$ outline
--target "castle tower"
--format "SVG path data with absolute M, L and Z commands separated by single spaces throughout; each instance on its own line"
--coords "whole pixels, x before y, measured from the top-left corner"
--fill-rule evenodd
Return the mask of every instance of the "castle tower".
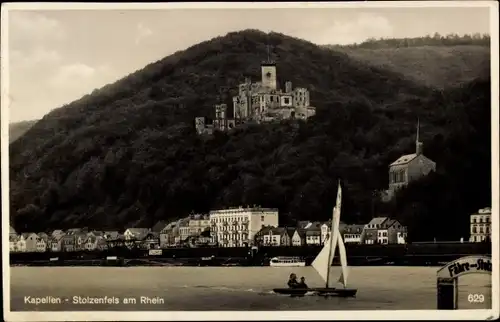
M 287 93 L 291 93 L 292 91 L 292 83 L 291 81 L 287 81 L 285 84 L 285 92 Z
M 215 111 L 216 119 L 217 119 L 221 120 L 226 118 L 226 114 L 227 106 L 226 104 L 217 104 L 219 105 L 215 105 Z
M 417 125 L 416 143 L 416 154 L 419 155 L 423 153 L 423 143 L 419 141 L 419 130 L 420 126 L 419 124 L 419 120 L 418 118 Z
M 268 59 L 261 64 L 261 66 L 262 86 L 268 88 L 272 90 L 276 90 L 277 88 L 277 82 L 276 63 L 270 59 L 270 55 L 269 46 L 268 47 Z

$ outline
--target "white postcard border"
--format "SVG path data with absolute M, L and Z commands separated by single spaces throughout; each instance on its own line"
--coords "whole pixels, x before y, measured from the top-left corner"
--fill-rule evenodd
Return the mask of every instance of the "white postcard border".
M 499 163 L 499 75 L 498 2 L 494 1 L 381 1 L 379 2 L 360 2 L 328 3 L 320 2 L 296 3 L 279 2 L 187 3 L 37 3 L 3 3 L 1 15 L 1 133 L 2 199 L 2 247 L 3 297 L 4 317 L 6 321 L 64 321 L 72 320 L 79 321 L 138 321 L 142 320 L 153 321 L 176 320 L 182 321 L 191 320 L 320 320 L 390 320 L 412 320 L 416 319 L 429 320 L 481 320 L 498 318 L 500 310 L 499 287 L 499 235 L 500 231 L 499 218 Z M 491 71 L 492 101 L 491 105 L 492 159 L 492 260 L 493 264 L 492 279 L 492 310 L 410 310 L 378 311 L 362 310 L 340 311 L 177 311 L 152 312 L 148 311 L 109 311 L 15 312 L 11 311 L 10 298 L 9 232 L 9 171 L 8 144 L 9 115 L 8 111 L 9 101 L 9 85 L 8 12 L 14 10 L 117 10 L 180 9 L 243 9 L 298 8 L 302 9 L 313 8 L 387 8 L 412 7 L 490 7 Z

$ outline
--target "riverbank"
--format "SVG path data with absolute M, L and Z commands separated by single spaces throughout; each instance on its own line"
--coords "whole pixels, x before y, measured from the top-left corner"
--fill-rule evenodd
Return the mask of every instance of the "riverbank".
M 10 253 L 10 262 L 12 266 L 154 266 L 268 266 L 271 258 L 278 256 L 287 256 L 302 257 L 309 266 L 321 249 L 321 246 L 304 246 L 302 247 L 251 247 L 229 248 L 173 248 L 149 250 L 142 249 L 114 248 L 102 251 L 51 252 L 29 253 Z M 397 266 L 422 266 L 437 265 L 451 261 L 464 256 L 473 255 L 491 255 L 491 244 L 485 243 L 416 243 L 404 245 L 346 245 L 348 265 L 357 266 L 390 265 Z M 335 257 L 333 264 L 338 264 Z

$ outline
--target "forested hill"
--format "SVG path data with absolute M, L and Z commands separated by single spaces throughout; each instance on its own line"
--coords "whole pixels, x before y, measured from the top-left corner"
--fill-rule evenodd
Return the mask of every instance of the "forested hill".
M 280 222 L 289 224 L 298 219 L 327 219 L 331 213 L 338 177 L 343 179 L 345 202 L 343 218 L 347 222 L 361 222 L 370 218 L 374 208 L 382 210 L 381 206 L 372 204 L 373 191 L 387 188 L 387 165 L 402 154 L 413 152 L 416 120 L 420 116 L 422 138 L 425 143 L 425 154 L 437 162 L 440 171 L 435 180 L 462 175 L 460 165 L 466 160 L 480 166 L 472 180 L 483 182 L 490 163 L 485 156 L 490 145 L 484 134 L 489 130 L 489 119 L 483 119 L 489 110 L 489 79 L 477 80 L 460 89 L 440 91 L 418 85 L 404 78 L 401 74 L 376 68 L 352 59 L 348 55 L 319 47 L 308 42 L 279 34 L 248 30 L 216 38 L 172 55 L 47 115 L 20 138 L 11 144 L 11 212 L 14 225 L 19 232 L 79 226 L 120 229 L 128 225 L 151 226 L 158 220 L 178 217 L 193 211 L 206 211 L 219 207 L 257 204 L 280 209 Z M 281 85 L 286 80 L 310 89 L 312 102 L 318 109 L 318 115 L 306 123 L 252 126 L 207 138 L 197 137 L 193 127 L 193 116 L 212 115 L 212 105 L 218 102 L 219 87 L 233 88 L 247 76 L 259 80 L 260 62 L 267 57 L 266 44 L 272 45 Z M 466 218 L 469 212 L 485 205 L 489 187 L 475 185 L 485 194 L 464 200 L 465 205 L 453 213 L 456 218 Z M 466 147 L 455 144 L 457 135 L 472 142 Z M 451 194 L 467 185 L 465 181 L 452 188 Z M 455 234 L 461 231 L 444 229 L 441 234 Z M 452 159 L 455 152 L 460 152 L 461 159 Z M 224 96 L 229 104 L 233 91 Z M 426 211 L 435 211 L 427 203 Z M 468 228 L 467 220 L 461 224 L 456 224 Z
M 344 52 L 353 58 L 377 67 L 391 70 L 400 73 L 413 80 L 423 85 L 441 88 L 457 86 L 489 73 L 490 67 L 490 36 L 477 34 L 460 36 L 451 34 L 444 36 L 436 33 L 436 35 L 416 38 L 384 39 L 370 39 L 362 43 L 344 46 L 334 45 L 325 46 L 336 51 Z
M 12 142 L 16 140 L 24 134 L 32 125 L 36 123 L 36 120 L 32 120 L 28 121 L 22 121 L 9 124 L 9 142 Z

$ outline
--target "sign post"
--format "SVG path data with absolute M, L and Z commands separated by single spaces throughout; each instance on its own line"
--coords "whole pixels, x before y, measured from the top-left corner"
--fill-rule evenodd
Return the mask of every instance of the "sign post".
M 487 274 L 491 275 L 492 265 L 491 258 L 487 256 L 467 256 L 448 263 L 437 272 L 437 310 L 453 310 L 458 308 L 458 278 L 463 275 L 475 273 Z

